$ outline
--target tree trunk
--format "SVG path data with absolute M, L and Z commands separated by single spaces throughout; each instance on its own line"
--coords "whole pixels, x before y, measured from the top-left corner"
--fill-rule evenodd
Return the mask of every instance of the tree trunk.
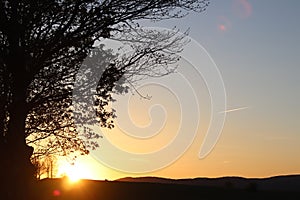
M 30 158 L 33 152 L 33 148 L 26 145 L 25 136 L 25 122 L 27 114 L 26 103 L 26 95 L 23 93 L 27 90 L 19 88 L 15 88 L 13 99 L 9 109 L 9 119 L 8 130 L 7 134 L 6 141 L 2 142 L 1 148 L 1 160 L 5 161 L 0 172 L 2 185 L 1 190 L 1 199 L 19 199 L 17 200 L 33 199 L 32 193 L 32 189 L 34 182 L 34 172 L 35 170 L 33 165 L 30 161 Z
M 30 158 L 33 152 L 33 148 L 26 145 L 25 124 L 26 116 L 27 118 L 28 109 L 26 108 L 27 88 L 31 81 L 31 78 L 26 61 L 25 51 L 22 45 L 22 40 L 24 36 L 24 32 L 23 27 L 18 17 L 18 1 L 11 1 L 11 8 L 12 15 L 10 22 L 6 28 L 7 39 L 9 47 L 5 56 L 6 73 L 3 78 L 8 77 L 5 83 L 9 85 L 10 94 L 3 94 L 10 97 L 10 99 L 7 110 L 9 115 L 8 124 L 8 129 L 6 132 L 5 138 L 1 138 L 1 147 L 0 158 L 3 164 L 1 162 L 0 176 L 1 180 L 0 197 L 2 199 L 10 199 L 21 200 L 34 199 L 31 196 L 32 192 L 31 188 L 34 182 L 34 168 L 30 160 Z

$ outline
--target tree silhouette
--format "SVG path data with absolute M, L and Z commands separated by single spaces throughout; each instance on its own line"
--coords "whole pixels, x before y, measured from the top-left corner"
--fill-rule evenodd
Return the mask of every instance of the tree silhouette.
M 183 17 L 190 11 L 202 12 L 208 5 L 208 0 L 159 0 L 147 1 L 139 0 L 135 1 L 113 0 L 76 0 L 72 1 L 62 0 L 38 0 L 34 1 L 24 0 L 0 0 L 0 7 L 0 119 L 0 159 L 3 161 L 0 168 L 1 188 L 1 198 L 8 199 L 28 199 L 27 193 L 33 180 L 34 168 L 30 161 L 33 151 L 32 147 L 27 146 L 26 142 L 37 145 L 46 145 L 37 153 L 46 154 L 53 152 L 68 154 L 76 149 L 87 154 L 87 147 L 97 147 L 96 143 L 85 144 L 78 138 L 78 134 L 74 125 L 72 110 L 72 91 L 75 77 L 84 59 L 95 54 L 105 54 L 109 60 L 104 66 L 105 68 L 102 77 L 98 77 L 95 99 L 96 121 L 102 126 L 109 128 L 113 127 L 112 120 L 114 116 L 113 111 L 104 109 L 108 102 L 112 100 L 111 93 L 115 87 L 115 92 L 125 92 L 127 87 L 121 84 L 117 88 L 116 83 L 123 77 L 133 82 L 145 76 L 154 76 L 168 74 L 173 70 L 158 70 L 160 66 L 165 66 L 176 61 L 176 53 L 184 43 L 182 37 L 166 32 L 159 33 L 155 31 L 139 29 L 137 21 L 141 19 L 160 20 Z M 133 53 L 127 56 L 118 56 L 104 51 L 102 47 L 95 48 L 95 41 L 101 41 L 105 38 L 112 38 L 127 42 L 134 49 Z M 95 138 L 100 136 L 87 133 L 86 137 Z M 164 67 L 160 69 L 168 69 Z
M 36 178 L 39 180 L 44 176 L 44 178 L 52 178 L 56 175 L 57 171 L 56 164 L 57 166 L 57 158 L 54 156 L 50 154 L 48 155 L 43 155 L 43 157 L 39 159 L 39 155 L 36 155 L 32 156 L 31 161 L 35 167 L 36 170 L 35 173 Z

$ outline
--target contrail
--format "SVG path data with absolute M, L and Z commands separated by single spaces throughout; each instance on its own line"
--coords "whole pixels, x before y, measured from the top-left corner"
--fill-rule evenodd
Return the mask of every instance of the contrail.
M 220 114 L 225 113 L 227 113 L 241 110 L 247 109 L 250 107 L 241 107 L 239 108 L 231 109 L 224 111 L 219 112 Z

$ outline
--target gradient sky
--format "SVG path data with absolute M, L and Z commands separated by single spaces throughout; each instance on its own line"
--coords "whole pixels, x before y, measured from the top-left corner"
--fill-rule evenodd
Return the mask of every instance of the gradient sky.
M 100 179 L 114 179 L 129 176 L 157 176 L 175 178 L 200 177 L 238 176 L 251 177 L 265 177 L 286 174 L 300 174 L 300 161 L 299 157 L 300 149 L 300 58 L 300 1 L 296 0 L 283 1 L 279 0 L 224 0 L 220 1 L 212 0 L 205 13 L 193 13 L 182 19 L 170 20 L 150 25 L 153 26 L 171 28 L 176 25 L 182 30 L 190 28 L 190 36 L 204 47 L 216 64 L 222 76 L 225 85 L 227 100 L 227 114 L 225 124 L 218 142 L 208 156 L 202 159 L 198 158 L 199 149 L 203 141 L 208 126 L 209 112 L 208 94 L 201 95 L 203 101 L 199 102 L 201 109 L 201 122 L 195 139 L 188 150 L 174 163 L 157 171 L 143 174 L 132 174 L 112 169 L 99 161 L 96 154 L 78 160 L 77 165 L 86 167 L 91 175 L 87 178 Z M 152 85 L 143 91 L 154 97 L 149 101 L 142 101 L 136 96 L 131 99 L 128 105 L 133 121 L 140 126 L 148 127 L 145 131 L 149 133 L 159 130 L 159 134 L 147 140 L 126 139 L 123 133 L 118 128 L 105 135 L 116 145 L 129 151 L 143 153 L 157 149 L 166 144 L 175 135 L 168 135 L 164 133 L 174 133 L 179 123 L 179 117 L 178 102 L 175 97 Z M 151 115 L 156 114 L 155 121 L 149 117 L 147 109 L 156 104 L 164 105 L 166 113 L 153 109 Z M 199 82 L 199 90 L 206 94 L 204 82 Z M 161 130 L 159 128 L 165 119 L 165 124 Z M 104 150 L 100 147 L 98 151 Z

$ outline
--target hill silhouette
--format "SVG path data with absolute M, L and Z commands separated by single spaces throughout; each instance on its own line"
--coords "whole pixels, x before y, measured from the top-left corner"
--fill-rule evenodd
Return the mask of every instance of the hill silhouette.
M 131 200 L 140 199 L 144 200 L 165 199 L 227 199 L 275 199 L 300 199 L 300 192 L 299 188 L 300 180 L 300 176 L 287 176 L 273 177 L 261 179 L 248 179 L 240 177 L 203 178 L 187 179 L 168 179 L 155 177 L 125 178 L 113 181 L 83 180 L 76 183 L 70 183 L 66 178 L 52 179 L 46 179 L 39 181 L 36 191 L 40 200 L 50 200 L 54 199 L 61 200 L 97 200 L 102 199 L 109 200 L 114 199 Z
M 300 192 L 300 175 L 285 175 L 281 176 L 276 176 L 265 178 L 254 178 L 232 177 L 206 178 L 201 178 L 179 179 L 173 179 L 154 177 L 137 177 L 139 178 L 128 177 L 119 179 L 118 181 L 131 182 L 141 182 L 156 183 L 175 184 L 197 186 L 207 186 L 221 188 L 244 189 L 253 189 L 265 191 L 271 190 L 272 191 L 276 190 L 279 191 L 291 191 Z

